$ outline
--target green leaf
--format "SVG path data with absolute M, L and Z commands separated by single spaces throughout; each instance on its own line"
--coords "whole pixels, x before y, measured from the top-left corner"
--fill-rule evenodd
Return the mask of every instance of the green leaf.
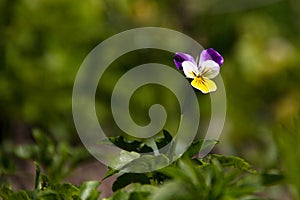
M 28 195 L 26 191 L 22 190 L 17 192 L 16 192 L 11 195 L 10 195 L 8 199 L 19 200 L 31 200 L 31 199 Z
M 38 157 L 39 151 L 39 147 L 36 145 L 30 144 L 32 145 L 24 145 L 16 146 L 14 150 L 15 155 L 20 158 L 23 159 L 37 159 Z
M 286 182 L 291 184 L 294 188 L 296 192 L 292 193 L 295 199 L 297 198 L 300 199 L 300 161 L 299 163 L 300 157 L 300 149 L 295 147 L 298 147 L 300 142 L 300 116 L 298 115 L 292 120 L 281 125 L 278 125 L 274 127 L 273 133 L 274 139 L 278 148 L 278 152 L 279 158 L 284 169 L 284 174 Z
M 204 140 L 200 140 L 196 142 L 194 142 L 192 143 L 183 155 L 183 157 L 191 158 L 197 154 L 198 154 L 200 150 Z
M 189 183 L 193 181 L 190 181 L 195 178 L 195 169 L 192 168 L 194 167 L 191 162 L 186 159 L 180 159 L 179 161 L 178 159 L 177 165 L 171 165 L 164 168 L 158 171 L 160 172 L 168 177 L 169 177 L 175 180 L 179 180 L 183 182 Z
M 80 199 L 83 200 L 97 200 L 101 192 L 96 189 L 99 187 L 100 183 L 99 181 L 87 181 L 82 184 L 79 189 L 80 189 Z
M 34 162 L 34 163 L 36 170 L 35 185 L 35 189 L 40 189 L 40 167 L 37 162 Z
M 159 153 L 159 151 L 156 143 L 153 137 L 149 138 L 147 138 L 142 141 L 147 145 L 145 146 L 147 146 L 151 148 L 150 152 L 154 152 L 154 155 L 158 155 Z
M 145 172 L 152 171 L 155 169 L 159 169 L 165 167 L 169 165 L 169 159 L 164 154 L 160 154 L 156 156 L 152 155 L 145 155 L 133 160 L 129 163 L 122 167 L 122 170 L 126 171 Z
M 127 192 L 122 190 L 118 190 L 120 191 L 115 192 L 112 196 L 108 198 L 104 198 L 103 200 L 129 200 L 130 196 L 131 195 Z
M 0 197 L 3 197 L 4 199 L 8 199 L 8 198 L 13 192 L 10 187 L 11 186 L 6 185 L 2 184 L 4 185 L 0 185 Z
M 262 181 L 263 185 L 264 185 L 268 186 L 277 184 L 282 183 L 285 179 L 284 175 L 282 174 L 262 173 L 264 174 L 261 174 Z
M 246 171 L 252 173 L 256 173 L 256 171 L 252 168 L 250 164 L 243 159 L 239 157 L 233 156 L 225 156 L 217 154 L 210 154 L 211 159 L 217 159 L 222 166 L 225 167 L 233 167 L 239 169 L 243 171 Z
M 54 191 L 47 189 L 45 190 L 40 191 L 37 193 L 37 197 L 36 197 L 32 199 L 47 200 L 55 200 L 60 199 L 58 200 L 62 199 L 65 200 L 69 200 L 69 198 L 67 198 L 59 194 Z
M 35 190 L 42 190 L 47 187 L 49 186 L 49 181 L 47 177 L 43 174 L 42 175 L 41 170 L 39 164 L 36 162 L 34 162 L 36 169 L 35 184 Z
M 118 170 L 125 166 L 127 164 L 136 159 L 140 157 L 140 154 L 135 152 L 130 152 L 122 150 L 120 153 L 120 156 L 116 158 L 110 163 L 109 167 L 114 168 L 112 169 Z
M 33 136 L 39 146 L 43 147 L 54 146 L 54 144 L 53 140 L 52 140 L 46 135 L 47 134 L 38 129 L 34 129 L 32 135 L 33 133 Z
M 150 196 L 158 190 L 158 188 L 157 186 L 149 185 L 147 184 L 143 185 L 139 183 L 133 183 L 124 188 L 123 188 L 117 191 L 110 197 L 108 199 L 104 198 L 103 200 L 144 200 L 149 199 Z
M 192 157 L 200 154 L 202 149 L 203 151 L 206 148 L 213 146 L 219 142 L 216 140 L 200 140 L 196 142 L 193 142 L 184 154 L 183 156 L 185 157 L 192 158 Z
M 203 140 L 202 145 L 200 149 L 200 151 L 204 150 L 205 149 L 215 145 L 219 143 L 219 141 L 217 140 Z
M 117 146 L 124 150 L 129 151 L 134 151 L 138 152 L 140 147 L 141 147 L 142 142 L 135 140 L 126 139 L 122 136 L 119 136 L 115 137 L 111 137 L 109 138 L 111 142 L 115 144 Z
M 69 183 L 60 183 L 56 184 L 52 186 L 51 185 L 51 190 L 55 191 L 55 192 L 61 196 L 65 197 L 66 199 L 71 197 L 74 196 L 79 196 L 79 189 L 75 186 Z
M 150 184 L 150 180 L 149 179 L 145 174 L 135 173 L 125 173 L 117 178 L 115 182 L 113 183 L 112 190 L 115 191 L 116 191 L 132 183 Z
M 149 195 L 150 195 L 149 192 L 134 192 L 130 193 L 130 200 L 144 200 L 148 199 Z
M 254 194 L 260 187 L 258 176 L 256 173 L 247 173 L 241 176 L 245 171 L 252 171 L 252 169 L 248 163 L 241 158 L 233 157 L 219 156 L 217 155 L 214 157 L 210 155 L 203 164 L 198 164 L 195 159 L 191 161 L 189 157 L 181 158 L 173 165 L 167 167 L 158 171 L 171 178 L 164 183 L 158 190 L 157 194 L 154 194 L 153 199 L 239 199 L 248 195 Z M 227 168 L 231 166 L 231 170 Z
M 175 181 L 168 182 L 153 192 L 149 199 L 152 200 L 159 200 L 157 199 L 166 200 L 188 200 L 203 199 L 201 198 L 195 198 L 195 196 L 200 195 L 202 194 L 196 194 L 194 193 L 192 188 L 188 188 L 189 185 L 182 182 L 178 180 L 173 180 Z
M 158 187 L 156 186 L 147 184 L 143 184 L 143 185 L 139 183 L 133 183 L 135 184 L 131 184 L 129 188 L 130 188 L 130 190 L 137 192 L 147 192 L 151 193 L 152 192 L 156 192 L 154 191 L 158 189 Z
M 120 170 L 116 170 L 110 167 L 108 167 L 108 169 L 105 175 L 102 179 L 102 181 L 103 181 L 113 175 L 118 173 L 119 171 Z
M 166 130 L 163 130 L 163 135 L 164 137 L 156 139 L 155 141 L 157 145 L 158 149 L 162 148 L 167 145 L 171 142 L 173 138 L 171 134 Z

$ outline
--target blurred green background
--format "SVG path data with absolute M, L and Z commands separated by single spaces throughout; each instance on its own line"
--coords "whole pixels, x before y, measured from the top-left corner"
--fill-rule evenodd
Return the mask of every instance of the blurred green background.
M 18 146 L 26 144 L 34 144 L 38 139 L 32 136 L 32 129 L 39 128 L 44 135 L 54 141 L 54 145 L 65 144 L 73 156 L 72 149 L 82 146 L 75 129 L 72 116 L 72 88 L 76 73 L 85 57 L 100 42 L 113 35 L 132 28 L 147 26 L 155 26 L 168 28 L 179 31 L 192 37 L 206 48 L 212 47 L 221 53 L 226 59 L 221 71 L 227 94 L 227 118 L 220 142 L 214 150 L 222 154 L 242 156 L 260 170 L 282 172 L 286 175 L 286 184 L 274 189 L 269 193 L 282 199 L 297 195 L 297 187 L 300 192 L 300 150 L 298 146 L 300 139 L 300 122 L 297 118 L 300 108 L 300 91 L 298 86 L 300 78 L 300 2 L 296 0 L 268 1 L 220 1 L 188 0 L 184 1 L 148 0 L 88 0 L 84 1 L 34 0 L 0 0 L 0 115 L 1 145 L 0 149 L 1 163 L 1 179 L 14 171 L 26 171 L 19 162 Z M 99 120 L 108 132 L 115 134 L 120 131 L 115 127 L 109 107 L 111 91 L 118 78 L 125 72 L 134 66 L 150 62 L 162 63 L 174 67 L 172 53 L 149 49 L 128 53 L 114 62 L 101 81 L 102 90 L 97 92 L 97 111 L 102 114 Z M 152 89 L 145 87 L 136 92 L 131 105 L 138 124 L 148 123 L 147 113 L 149 106 L 155 102 L 164 104 L 172 117 L 168 123 L 172 132 L 179 118 L 177 101 L 171 92 L 162 87 Z M 198 93 L 204 122 L 209 119 L 209 97 Z M 82 161 L 90 156 L 84 155 Z M 77 158 L 79 167 L 81 160 Z

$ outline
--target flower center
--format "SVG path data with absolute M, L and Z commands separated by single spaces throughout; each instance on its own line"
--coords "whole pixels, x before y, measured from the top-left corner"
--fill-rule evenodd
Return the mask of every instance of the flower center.
M 201 76 L 197 75 L 199 76 L 196 76 L 195 80 L 194 78 L 195 82 L 199 83 L 199 84 L 204 82 L 204 80 Z

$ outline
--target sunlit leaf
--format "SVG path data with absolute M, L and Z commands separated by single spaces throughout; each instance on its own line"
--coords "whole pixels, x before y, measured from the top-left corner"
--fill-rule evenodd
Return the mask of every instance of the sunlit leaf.
M 114 169 L 117 170 L 121 169 L 123 167 L 127 164 L 136 159 L 140 157 L 140 154 L 139 154 L 135 152 L 130 152 L 122 150 L 120 153 L 120 155 L 111 162 L 109 166 Z
M 145 172 L 152 171 L 156 169 L 159 169 L 168 165 L 169 165 L 169 159 L 164 154 L 160 154 L 156 156 L 152 155 L 144 155 L 138 158 L 133 160 L 127 164 L 122 167 L 122 170 L 126 171 Z
M 85 182 L 79 187 L 80 193 L 80 199 L 83 200 L 97 200 L 100 194 L 100 191 L 96 189 L 99 187 L 100 183 L 99 181 L 87 181 L 89 182 Z

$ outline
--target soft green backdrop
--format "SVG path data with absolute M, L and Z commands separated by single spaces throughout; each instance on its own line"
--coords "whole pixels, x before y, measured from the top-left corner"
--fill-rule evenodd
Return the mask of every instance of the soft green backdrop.
M 259 1 L 212 1 L 208 2 L 200 0 L 173 1 L 143 0 L 122 0 L 118 1 L 108 0 L 66 1 L 52 0 L 0 0 L 0 111 L 1 149 L 2 173 L 9 168 L 6 161 L 12 159 L 10 152 L 20 144 L 33 142 L 31 134 L 33 128 L 40 128 L 57 143 L 65 143 L 72 146 L 80 146 L 81 144 L 74 127 L 72 116 L 72 88 L 76 73 L 86 55 L 100 42 L 113 35 L 132 28 L 147 26 L 157 26 L 173 29 L 191 36 L 206 48 L 212 47 L 221 53 L 225 59 L 221 72 L 226 87 L 228 107 L 226 124 L 219 144 L 214 151 L 219 153 L 242 156 L 260 170 L 284 171 L 287 176 L 287 182 L 294 183 L 300 188 L 300 167 L 298 163 L 300 156 L 299 148 L 300 134 L 297 117 L 300 109 L 300 92 L 299 88 L 300 72 L 300 2 L 296 0 L 268 1 L 264 4 Z M 103 116 L 99 120 L 112 135 L 120 131 L 115 127 L 109 108 L 111 91 L 118 78 L 127 70 L 136 65 L 149 62 L 158 62 L 174 67 L 171 53 L 155 50 L 142 50 L 124 55 L 113 63 L 101 82 L 104 89 L 97 93 L 97 110 Z M 164 104 L 173 115 L 169 123 L 171 131 L 176 128 L 179 114 L 176 98 L 165 88 L 150 88 L 144 87 L 137 92 L 131 105 L 138 124 L 145 124 L 148 120 L 146 112 L 151 104 L 158 102 Z M 205 120 L 209 120 L 209 98 L 198 92 L 203 118 L 202 130 L 205 130 Z M 282 189 L 269 192 L 283 195 L 286 191 L 283 186 Z M 289 193 L 296 193 L 292 188 Z M 17 171 L 22 169 L 16 166 Z

